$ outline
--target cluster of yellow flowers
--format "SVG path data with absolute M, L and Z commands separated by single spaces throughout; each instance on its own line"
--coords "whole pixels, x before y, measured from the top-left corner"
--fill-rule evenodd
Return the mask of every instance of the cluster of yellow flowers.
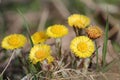
M 95 39 L 101 36 L 102 35 L 102 31 L 99 27 L 95 26 L 92 26 L 88 27 L 90 24 L 90 19 L 87 17 L 83 15 L 75 14 L 74 14 L 69 17 L 68 18 L 68 24 L 72 27 L 74 27 L 80 29 L 85 29 L 86 33 L 87 33 L 88 37 L 86 36 L 80 35 L 76 37 L 71 41 L 70 48 L 71 50 L 77 57 L 82 58 L 86 58 L 91 56 L 95 50 L 95 46 L 93 40 L 91 39 Z M 34 45 L 31 49 L 30 51 L 29 58 L 32 63 L 35 64 L 38 62 L 43 62 L 45 60 L 49 63 L 53 62 L 54 58 L 51 55 L 52 51 L 49 45 L 45 44 L 44 42 L 51 37 L 52 38 L 56 38 L 54 39 L 61 38 L 66 35 L 68 34 L 68 28 L 66 26 L 59 24 L 54 24 L 56 25 L 49 26 L 46 31 L 47 32 L 41 32 L 43 31 L 37 32 L 35 32 L 31 37 L 32 40 Z M 12 50 L 14 49 L 23 47 L 27 41 L 27 38 L 21 34 L 12 34 L 8 36 L 3 39 L 2 43 L 2 47 L 6 49 L 10 49 Z
M 33 42 L 34 46 L 31 48 L 29 56 L 30 61 L 34 64 L 36 64 L 38 62 L 44 62 L 42 61 L 47 60 L 48 63 L 51 63 L 54 59 L 51 55 L 51 51 L 52 53 L 50 46 L 46 44 L 43 43 L 50 37 L 53 38 L 59 38 L 65 36 L 68 32 L 68 28 L 67 30 L 66 26 L 58 24 L 57 24 L 49 27 L 48 28 L 46 32 L 41 31 L 37 32 L 35 32 L 31 37 L 31 38 Z M 3 39 L 2 43 L 2 47 L 8 50 L 12 50 L 23 47 L 26 43 L 27 41 L 27 39 L 24 35 L 20 34 L 12 34 L 8 36 Z
M 90 23 L 90 19 L 86 16 L 77 14 L 75 14 L 71 15 L 68 19 L 68 24 L 72 27 L 79 29 L 85 29 L 85 33 L 86 32 L 88 36 L 79 35 L 79 36 L 74 38 L 71 42 L 70 47 L 71 51 L 78 57 L 81 58 L 85 58 L 89 57 L 94 53 L 95 49 L 95 45 L 92 39 L 96 39 L 100 37 L 101 37 L 102 33 L 102 30 L 97 26 L 90 26 L 89 28 Z

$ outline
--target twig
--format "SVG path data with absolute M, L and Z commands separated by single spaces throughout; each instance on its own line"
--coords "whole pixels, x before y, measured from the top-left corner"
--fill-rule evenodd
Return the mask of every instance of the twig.
M 70 14 L 70 13 L 66 7 L 61 0 L 51 0 L 54 5 L 59 12 L 62 16 L 65 20 Z
M 59 70 L 54 72 L 53 75 L 55 75 L 64 71 L 73 71 L 77 73 L 76 71 L 78 70 L 70 69 L 61 69 Z M 90 80 L 92 80 L 91 77 L 89 77 L 85 74 L 79 71 L 79 73 L 85 77 Z
M 15 52 L 15 50 L 14 50 L 6 66 L 0 75 L 0 78 L 2 76 L 8 67 L 12 60 L 14 56 Z
M 38 31 L 43 31 L 45 27 L 45 25 L 49 15 L 49 10 L 46 6 L 41 14 L 41 17 L 38 28 Z
M 100 73 L 104 78 L 105 80 L 109 80 L 108 79 L 105 75 L 104 73 L 100 72 Z

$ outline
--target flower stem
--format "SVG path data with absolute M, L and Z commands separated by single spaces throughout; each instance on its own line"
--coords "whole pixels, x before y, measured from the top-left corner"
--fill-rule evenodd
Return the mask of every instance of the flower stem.
M 61 56 L 61 40 L 62 39 L 58 38 L 56 40 L 56 46 L 55 44 L 56 50 L 56 54 L 57 52 L 59 59 Z
M 99 66 L 98 57 L 98 48 L 96 40 L 95 40 L 96 52 L 96 59 L 97 67 L 96 65 L 97 71 L 99 70 Z
M 76 36 L 78 36 L 78 32 L 76 27 L 73 26 L 73 30 L 74 30 Z
M 74 31 L 76 35 L 76 36 L 80 36 L 82 33 L 82 29 L 80 29 L 76 27 L 73 26 Z
M 90 62 L 90 58 L 86 58 L 84 61 L 82 72 L 85 74 L 87 73 Z

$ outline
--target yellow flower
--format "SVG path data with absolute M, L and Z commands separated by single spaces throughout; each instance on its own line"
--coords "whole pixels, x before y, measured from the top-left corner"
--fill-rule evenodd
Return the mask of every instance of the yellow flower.
M 45 32 L 38 32 L 34 33 L 31 37 L 34 45 L 35 44 L 36 44 L 44 42 L 48 39 L 48 37 Z
M 74 38 L 71 42 L 70 47 L 71 51 L 78 57 L 81 58 L 85 58 L 90 57 L 93 53 L 95 49 L 95 46 L 93 41 L 87 37 L 85 36 L 81 36 Z
M 41 61 L 46 60 L 50 55 L 51 57 L 51 51 L 50 46 L 49 46 L 45 44 L 38 44 L 34 46 L 30 51 L 29 58 L 33 64 L 36 64 L 38 62 L 43 62 Z
M 54 58 L 52 56 L 48 56 L 50 57 L 47 57 L 47 60 L 49 64 L 54 61 Z
M 3 48 L 13 50 L 14 49 L 23 47 L 27 41 L 26 37 L 20 34 L 12 34 L 4 38 L 2 42 L 2 46 Z
M 89 38 L 94 39 L 101 37 L 103 32 L 102 31 L 98 26 L 91 26 L 86 29 L 86 33 L 87 33 Z
M 63 25 L 56 25 L 58 24 L 48 27 L 47 31 L 47 35 L 54 38 L 59 38 L 64 36 L 68 34 L 68 29 Z
M 87 16 L 76 14 L 74 14 L 68 17 L 68 24 L 72 27 L 84 28 L 88 26 L 90 24 L 90 20 Z

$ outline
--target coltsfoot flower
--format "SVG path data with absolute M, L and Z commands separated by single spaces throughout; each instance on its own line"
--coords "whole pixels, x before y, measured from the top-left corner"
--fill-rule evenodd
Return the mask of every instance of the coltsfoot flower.
M 74 14 L 68 17 L 68 24 L 72 27 L 76 27 L 82 29 L 80 28 L 84 28 L 87 27 L 90 23 L 90 19 L 86 16 L 78 14 Z
M 101 29 L 97 26 L 91 26 L 87 28 L 86 31 L 87 34 L 89 38 L 94 39 L 101 37 L 103 33 Z
M 48 27 L 47 31 L 47 35 L 50 37 L 55 38 L 60 38 L 68 34 L 68 28 L 67 30 L 66 26 L 58 24 Z
M 32 63 L 35 64 L 38 62 L 41 62 L 48 59 L 51 55 L 51 50 L 49 45 L 43 44 L 36 44 L 38 45 L 34 45 L 34 46 L 30 51 L 29 58 Z M 49 62 L 48 63 L 52 61 L 51 59 L 47 61 Z
M 70 48 L 71 50 L 77 57 L 82 58 L 87 58 L 91 56 L 95 50 L 95 46 L 93 41 L 87 37 L 85 36 L 80 36 L 75 38 L 71 41 Z
M 47 34 L 44 32 L 36 32 L 31 36 L 33 43 L 33 44 L 37 44 L 45 42 L 48 38 Z
M 4 38 L 2 42 L 2 46 L 3 48 L 13 50 L 14 49 L 23 47 L 27 41 L 26 37 L 24 35 L 20 34 L 12 34 Z

